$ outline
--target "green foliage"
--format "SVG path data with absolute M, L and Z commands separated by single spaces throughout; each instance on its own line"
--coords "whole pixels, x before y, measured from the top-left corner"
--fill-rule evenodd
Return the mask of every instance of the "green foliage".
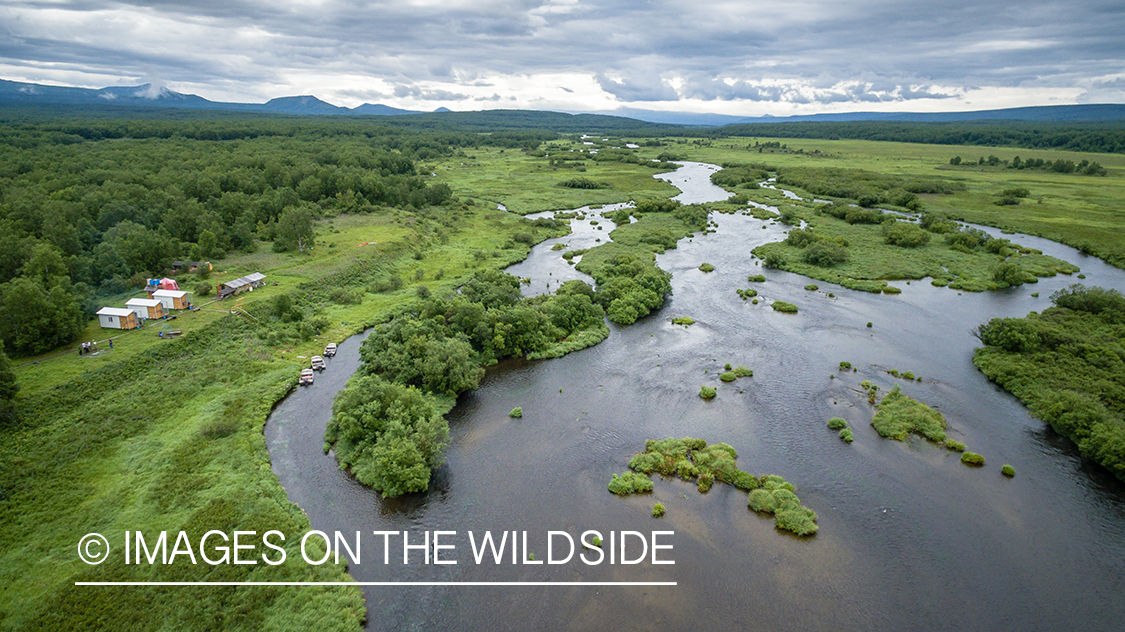
M 633 456 L 629 463 L 631 469 L 646 476 L 656 473 L 666 476 L 696 481 L 698 490 L 702 493 L 708 492 L 716 480 L 748 491 L 758 487 L 758 478 L 736 467 L 737 452 L 729 444 L 721 443 L 708 445 L 705 441 L 693 438 L 677 439 L 651 440 L 646 442 L 645 451 Z
M 903 441 L 908 434 L 918 434 L 932 441 L 941 442 L 945 440 L 946 423 L 942 415 L 925 404 L 907 396 L 897 386 L 882 399 L 878 407 L 878 411 L 872 419 L 872 424 L 881 436 Z
M 962 453 L 960 460 L 964 464 L 972 466 L 982 466 L 986 463 L 984 457 L 976 453 L 967 451 Z
M 675 317 L 671 319 L 672 324 L 680 325 L 686 327 L 692 325 L 697 321 L 689 317 L 683 316 L 685 317 Z
M 699 397 L 708 400 L 712 399 L 717 396 L 717 392 L 715 388 L 703 385 L 705 386 L 701 386 L 699 393 L 698 392 Z
M 814 511 L 802 506 L 793 486 L 779 476 L 767 475 L 760 478 L 760 487 L 751 491 L 748 497 L 748 507 L 757 512 L 774 514 L 775 526 L 780 529 L 787 530 L 801 536 L 810 535 L 816 532 L 818 528 L 815 523 L 817 516 Z
M 847 361 L 841 361 L 839 364 L 840 371 L 846 371 L 852 369 L 852 364 Z
M 828 428 L 835 430 L 840 430 L 847 427 L 847 422 L 843 418 L 835 417 L 829 420 L 827 424 Z
M 55 276 L 49 286 L 27 277 L 20 277 L 0 285 L 0 340 L 4 341 L 6 347 L 19 354 L 33 354 L 52 349 L 75 340 L 85 326 L 86 318 L 68 281 L 63 277 Z
M 740 365 L 736 367 L 732 371 L 736 377 L 752 377 L 754 372 L 750 369 L 742 365 Z
M 966 446 L 964 443 L 948 438 L 946 438 L 943 443 L 944 447 L 950 451 L 959 452 L 963 452 L 966 450 Z
M 840 439 L 847 443 L 852 443 L 854 439 L 853 434 L 851 428 L 844 428 L 840 430 L 839 435 Z
M 1003 475 L 1010 478 L 1015 476 L 1015 471 L 1014 467 L 1008 464 L 1003 465 L 1001 470 Z
M 514 407 L 509 413 L 509 417 L 514 418 L 522 418 L 523 414 L 522 407 Z
M 770 306 L 776 311 L 787 313 L 798 313 L 798 307 L 794 304 L 782 301 L 774 301 Z
M 609 491 L 615 494 L 622 495 L 651 492 L 654 486 L 652 480 L 646 475 L 630 471 L 619 476 L 615 474 L 610 482 L 608 487 Z
M 714 271 L 714 266 L 710 264 L 705 262 L 700 265 L 698 269 L 703 272 L 708 273 Z
M 976 332 L 985 346 L 974 353 L 974 363 L 984 374 L 1023 401 L 1034 415 L 1050 424 L 1056 431 L 1074 441 L 1083 455 L 1106 467 L 1125 481 L 1125 345 L 1125 299 L 1118 291 L 1074 285 L 1051 296 L 1055 306 L 1022 319 L 998 318 L 981 325 Z
M 932 235 L 916 224 L 900 221 L 883 223 L 882 230 L 885 241 L 889 244 L 906 248 L 916 248 L 927 244 Z
M 719 377 L 722 382 L 733 382 L 737 377 L 734 372 L 728 372 L 730 371 L 721 373 Z
M 442 452 L 448 441 L 448 424 L 438 411 L 433 401 L 417 388 L 391 383 L 376 376 L 362 375 L 354 378 L 339 392 L 333 405 L 333 416 L 328 425 L 325 436 L 326 444 L 333 447 L 341 468 L 349 468 L 359 481 L 376 489 L 386 498 L 427 490 L 432 469 L 442 463 Z
M 744 301 L 753 298 L 757 296 L 758 294 L 757 290 L 753 289 L 737 289 L 736 292 Z
M 809 284 L 804 287 L 805 290 L 810 291 L 816 291 L 820 288 L 817 285 L 813 284 Z
M 609 188 L 609 183 L 595 181 L 588 178 L 580 177 L 559 182 L 558 186 L 567 188 L 592 190 Z
M 750 282 L 765 282 L 767 278 L 763 275 L 759 274 L 757 275 L 750 275 L 747 280 Z
M 15 409 L 14 400 L 20 388 L 9 358 L 4 352 L 3 341 L 0 339 L 0 427 L 15 418 Z
M 662 517 L 665 515 L 666 511 L 665 505 L 661 503 L 656 503 L 653 508 L 652 513 L 653 517 Z

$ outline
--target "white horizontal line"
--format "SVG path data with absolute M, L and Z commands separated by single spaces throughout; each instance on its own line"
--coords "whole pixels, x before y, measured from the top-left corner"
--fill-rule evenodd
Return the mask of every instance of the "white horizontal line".
M 421 581 L 356 582 L 339 581 L 335 582 L 279 582 L 257 581 L 234 582 L 138 582 L 120 581 L 122 582 L 75 582 L 74 586 L 678 586 L 677 582 L 615 582 L 611 581 L 601 582 L 570 582 L 532 581 L 528 582 L 510 581 L 447 581 L 425 582 Z

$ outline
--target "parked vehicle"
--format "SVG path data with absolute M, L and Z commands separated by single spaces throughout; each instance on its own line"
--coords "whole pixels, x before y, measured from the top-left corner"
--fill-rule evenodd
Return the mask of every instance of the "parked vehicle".
M 299 380 L 299 386 L 303 386 L 312 385 L 314 380 L 314 374 L 312 369 L 302 369 Z
M 323 354 L 324 357 L 332 357 L 336 354 L 337 348 L 336 343 L 329 343 L 326 347 Z
M 325 362 L 321 356 L 313 356 L 311 359 L 311 369 L 314 370 L 321 371 L 325 370 L 326 366 Z

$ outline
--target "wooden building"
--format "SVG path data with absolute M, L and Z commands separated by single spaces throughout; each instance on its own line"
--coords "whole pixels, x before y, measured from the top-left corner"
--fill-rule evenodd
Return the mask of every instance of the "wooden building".
M 159 319 L 168 316 L 162 301 L 154 298 L 150 299 L 133 298 L 126 301 L 126 306 L 134 311 L 141 320 L 150 319 Z
M 265 284 L 264 280 L 265 275 L 261 273 L 252 273 L 252 274 L 224 283 L 219 284 L 216 289 L 217 294 L 220 299 L 246 291 L 250 291 Z
M 190 292 L 179 290 L 170 290 L 160 289 L 152 293 L 152 298 L 158 300 L 162 303 L 165 310 L 178 309 L 190 309 L 191 301 L 189 296 Z
M 140 327 L 140 320 L 135 312 L 131 309 L 108 307 L 104 307 L 97 312 L 101 327 L 105 328 L 120 329 L 134 329 Z

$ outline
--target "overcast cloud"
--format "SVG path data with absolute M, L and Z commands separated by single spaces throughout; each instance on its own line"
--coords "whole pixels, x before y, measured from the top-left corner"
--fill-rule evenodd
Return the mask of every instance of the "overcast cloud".
M 800 0 L 782 3 L 651 0 L 415 0 L 388 2 L 353 0 L 204 0 L 187 3 L 170 0 L 7 0 L 0 9 L 0 79 L 90 87 L 150 83 L 215 100 L 261 102 L 276 96 L 311 94 L 341 106 L 371 102 L 412 109 L 526 108 L 583 111 L 628 107 L 748 115 L 870 110 L 931 111 L 1093 102 L 1125 102 L 1125 3 L 1120 0 L 972 2 L 961 1 Z

